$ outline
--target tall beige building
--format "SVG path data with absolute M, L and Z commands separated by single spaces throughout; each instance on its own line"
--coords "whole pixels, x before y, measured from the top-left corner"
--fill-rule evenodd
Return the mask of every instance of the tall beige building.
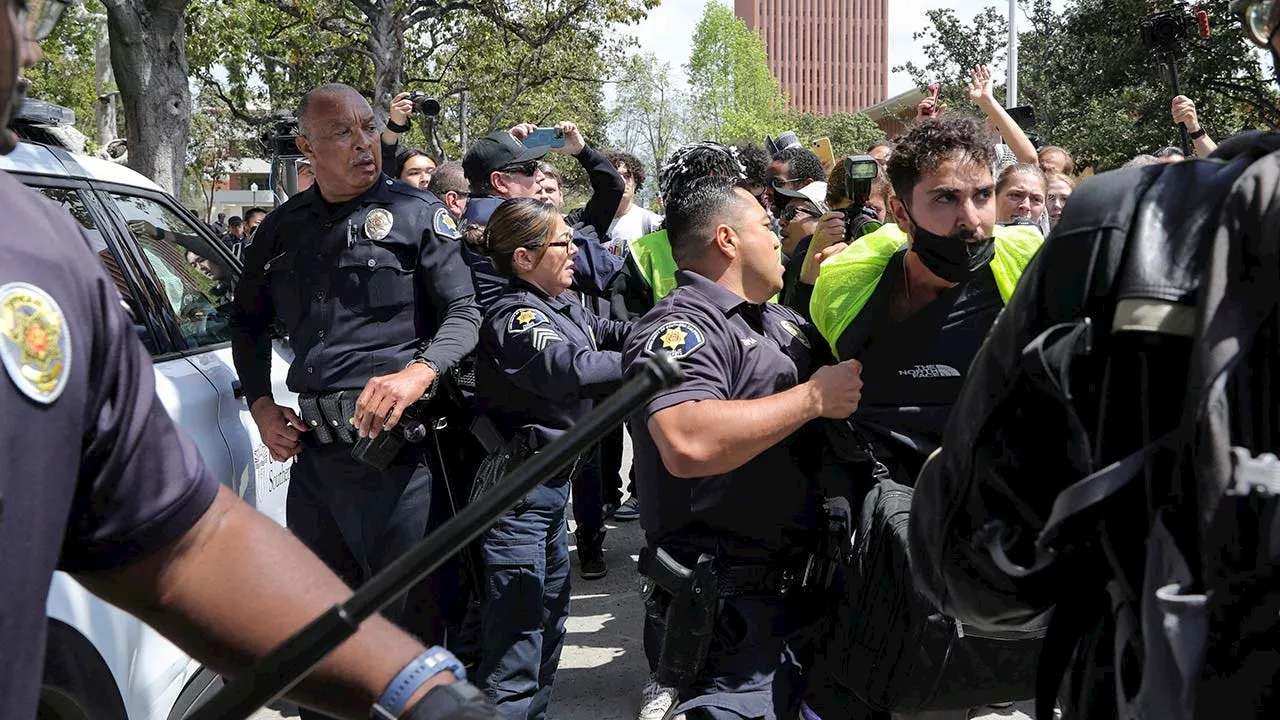
M 856 111 L 886 99 L 888 83 L 887 38 L 888 0 L 735 0 L 735 14 L 764 38 L 770 69 L 790 98 L 791 107 L 798 110 L 824 114 Z

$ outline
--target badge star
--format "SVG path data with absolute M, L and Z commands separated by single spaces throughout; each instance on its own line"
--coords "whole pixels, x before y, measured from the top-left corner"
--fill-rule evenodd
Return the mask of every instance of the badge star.
M 536 314 L 530 310 L 524 310 L 517 314 L 516 319 L 520 324 L 524 325 L 534 321 L 536 318 Z
M 663 345 L 663 349 L 669 349 L 676 350 L 683 346 L 687 338 L 687 333 L 677 328 L 669 328 L 661 337 Z

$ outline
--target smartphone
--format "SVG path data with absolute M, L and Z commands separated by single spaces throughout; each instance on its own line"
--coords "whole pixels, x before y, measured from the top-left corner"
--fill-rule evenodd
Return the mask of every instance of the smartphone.
M 832 144 L 829 137 L 823 137 L 813 141 L 813 151 L 819 158 L 825 170 L 829 173 L 835 162 Z
M 937 106 L 936 107 L 936 102 L 939 96 L 940 90 L 940 84 L 935 82 L 930 84 L 928 87 L 928 94 L 934 99 L 935 103 L 934 107 L 929 108 L 924 111 L 924 115 L 933 115 Z
M 564 147 L 566 140 L 564 130 L 559 128 L 538 128 L 533 131 L 524 139 L 523 144 L 527 147 L 543 147 L 560 148 Z

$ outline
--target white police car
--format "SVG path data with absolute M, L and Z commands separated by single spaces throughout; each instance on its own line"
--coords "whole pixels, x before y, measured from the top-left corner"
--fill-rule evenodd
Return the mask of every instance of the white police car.
M 122 165 L 70 153 L 58 146 L 23 141 L 13 153 L 0 157 L 0 167 L 62 206 L 79 222 L 120 293 L 122 305 L 133 319 L 138 337 L 153 355 L 158 395 L 174 420 L 193 438 L 206 464 L 220 479 L 256 508 L 283 524 L 289 465 L 272 462 L 242 398 L 231 358 L 228 311 L 241 268 L 210 229 L 151 181 Z M 52 582 L 47 607 L 49 631 L 40 720 L 178 720 L 219 679 L 140 621 L 96 598 L 66 574 L 58 573 Z M 272 375 L 274 394 L 283 404 L 297 404 L 284 385 L 289 362 L 276 351 Z

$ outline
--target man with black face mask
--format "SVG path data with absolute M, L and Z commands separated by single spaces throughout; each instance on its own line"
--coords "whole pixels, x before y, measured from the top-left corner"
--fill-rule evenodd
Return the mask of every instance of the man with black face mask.
M 841 360 L 858 359 L 863 363 L 866 388 L 862 405 L 852 419 L 875 458 L 908 485 L 924 459 L 935 449 L 970 362 L 1042 239 L 1033 227 L 997 226 L 991 165 L 994 139 L 976 119 L 949 117 L 920 123 L 903 139 L 888 163 L 888 175 L 896 193 L 889 203 L 898 224 L 861 238 L 822 264 L 810 306 L 813 320 Z

